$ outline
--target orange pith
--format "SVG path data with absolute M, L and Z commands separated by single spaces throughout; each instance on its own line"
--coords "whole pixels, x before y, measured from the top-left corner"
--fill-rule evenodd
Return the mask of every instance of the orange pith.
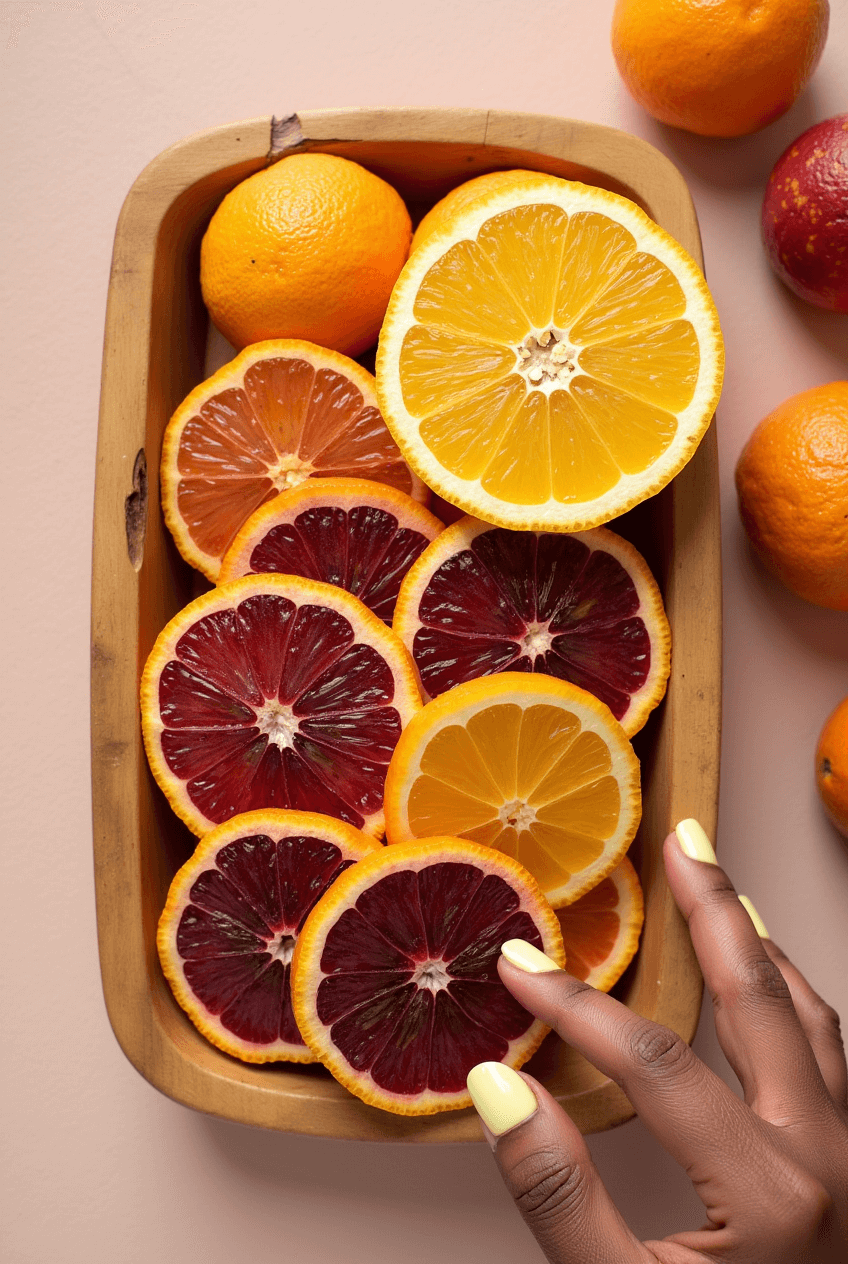
M 637 874 L 627 856 L 597 885 L 573 903 L 559 910 L 557 915 L 563 935 L 569 973 L 601 991 L 609 991 L 621 976 L 635 954 L 644 918 L 644 902 Z
M 660 592 L 642 556 L 628 541 L 604 528 L 573 534 L 513 532 L 467 517 L 443 530 L 409 570 L 401 588 L 392 625 L 414 658 L 425 700 L 469 679 L 506 670 L 546 673 L 570 681 L 595 694 L 609 706 L 630 737 L 640 729 L 664 695 L 670 667 L 670 633 Z
M 548 1029 L 517 1006 L 498 979 L 497 966 L 501 943 L 512 936 L 531 940 L 562 967 L 565 961 L 558 921 L 532 877 L 514 860 L 482 846 L 446 836 L 391 847 L 368 857 L 340 877 L 315 906 L 302 929 L 294 951 L 292 997 L 297 1024 L 312 1051 L 345 1087 L 369 1104 L 403 1115 L 430 1114 L 471 1105 L 464 1078 L 478 1060 L 498 1060 L 518 1068 L 536 1051 Z
M 380 414 L 373 376 L 349 358 L 304 341 L 276 340 L 253 344 L 193 390 L 174 413 L 164 433 L 161 467 L 161 492 L 164 517 L 185 560 L 215 582 L 223 555 L 248 517 L 263 503 L 312 477 L 356 476 L 390 484 L 422 501 L 428 492 L 407 467 Z
M 157 943 L 162 968 L 178 1002 L 205 1037 L 221 1050 L 246 1062 L 316 1061 L 294 1024 L 290 998 L 290 959 L 301 926 L 315 900 L 343 870 L 380 848 L 377 842 L 342 822 L 318 814 L 268 809 L 241 814 L 208 833 L 173 879 L 158 926 Z
M 386 766 L 399 732 L 421 705 L 408 653 L 392 632 L 355 597 L 336 587 L 294 576 L 250 575 L 214 589 L 187 605 L 161 632 L 148 659 L 140 685 L 143 737 L 152 772 L 176 813 L 198 835 L 241 812 L 272 806 L 317 811 L 342 819 L 376 837 L 383 830 L 383 784 Z
M 548 676 L 505 672 L 465 682 L 427 704 L 410 722 L 395 748 L 385 782 L 386 839 L 391 845 L 452 830 L 454 834 L 495 848 L 518 860 L 532 873 L 554 908 L 569 904 L 597 883 L 618 864 L 637 831 L 641 813 L 639 765 L 626 734 L 605 705 L 583 689 Z
M 250 573 L 290 573 L 338 585 L 357 596 L 382 619 L 390 624 L 401 580 L 409 567 L 443 528 L 443 524 L 410 496 L 389 486 L 364 479 L 323 478 L 309 481 L 278 496 L 256 510 L 242 527 L 222 561 L 218 582 L 223 583 Z
M 541 175 L 509 172 L 468 205 L 461 204 L 410 257 L 395 287 L 383 327 L 377 359 L 377 388 L 384 416 L 408 463 L 439 495 L 483 520 L 517 529 L 577 531 L 604 522 L 661 489 L 692 455 L 708 424 L 720 390 L 723 356 L 716 312 L 701 272 L 681 247 L 631 202 L 601 189 Z

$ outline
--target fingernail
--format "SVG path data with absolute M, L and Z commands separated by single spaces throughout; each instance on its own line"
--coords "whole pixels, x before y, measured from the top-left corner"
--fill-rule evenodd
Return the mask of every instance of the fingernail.
M 769 939 L 771 938 L 767 929 L 756 909 L 748 897 L 743 895 L 739 895 L 738 899 L 748 913 L 757 933 L 761 939 Z
M 478 1064 L 472 1068 L 467 1077 L 467 1084 L 473 1103 L 483 1122 L 494 1136 L 499 1137 L 530 1117 L 536 1111 L 538 1103 L 530 1087 L 517 1072 L 502 1063 L 490 1061 Z
M 710 841 L 702 827 L 695 819 L 688 818 L 676 824 L 675 833 L 682 850 L 689 857 L 710 864 L 717 865 L 716 854 Z
M 540 973 L 557 971 L 561 968 L 545 954 L 529 943 L 520 939 L 511 939 L 501 944 L 501 954 L 515 967 L 528 973 Z

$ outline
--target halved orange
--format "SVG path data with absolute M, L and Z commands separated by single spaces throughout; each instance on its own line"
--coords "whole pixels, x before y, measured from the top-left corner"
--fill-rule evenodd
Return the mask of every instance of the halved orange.
M 224 557 L 218 580 L 219 584 L 252 573 L 289 573 L 333 584 L 352 592 L 386 623 L 391 623 L 398 591 L 408 569 L 443 528 L 443 524 L 411 497 L 388 485 L 364 479 L 312 479 L 262 505 L 244 524 Z
M 343 871 L 381 847 L 379 843 L 340 821 L 317 814 L 267 809 L 238 815 L 206 835 L 173 880 L 158 926 L 157 945 L 162 968 L 179 1003 L 202 1034 L 222 1051 L 248 1062 L 316 1061 L 296 1027 L 291 1000 L 291 960 L 297 939 L 311 908 Z
M 411 568 L 401 586 L 393 626 L 414 658 L 425 698 L 434 697 L 464 681 L 504 670 L 545 673 L 575 683 L 605 702 L 630 736 L 639 730 L 664 695 L 670 668 L 670 633 L 659 590 L 641 554 L 629 542 L 605 528 L 572 534 L 515 532 L 465 517 L 442 532 Z
M 384 417 L 408 463 L 435 492 L 470 513 L 496 525 L 524 530 L 579 531 L 608 521 L 663 488 L 693 454 L 708 425 L 719 396 L 723 370 L 723 348 L 716 311 L 700 269 L 680 245 L 631 201 L 605 190 L 553 177 L 518 171 L 492 182 L 469 204 L 459 196 L 437 231 L 412 252 L 395 286 L 382 329 L 376 365 L 378 394 Z
M 403 1115 L 430 1114 L 471 1105 L 465 1079 L 472 1066 L 485 1059 L 519 1067 L 536 1051 L 548 1028 L 521 1007 L 501 983 L 496 968 L 502 942 L 514 936 L 530 941 L 562 966 L 565 962 L 558 922 L 534 880 L 516 861 L 478 844 L 442 837 L 389 848 L 367 857 L 340 877 L 313 908 L 296 943 L 293 964 L 292 998 L 297 1024 L 311 1050 L 346 1088 L 369 1104 Z
M 432 701 L 413 717 L 396 745 L 385 783 L 386 840 L 393 844 L 446 832 L 498 849 L 530 870 L 555 909 L 572 902 L 606 876 L 620 861 L 635 834 L 641 815 L 639 765 L 626 734 L 604 703 L 575 685 L 544 675 L 505 672 L 463 683 Z
M 406 465 L 380 414 L 373 377 L 353 360 L 305 341 L 273 340 L 251 345 L 191 392 L 172 416 L 164 435 L 161 466 L 161 492 L 164 517 L 185 560 L 215 582 L 223 555 L 250 514 L 264 502 L 313 476 L 356 476 L 388 483 L 424 502 L 428 491 Z
M 293 576 L 255 575 L 236 580 L 202 595 L 178 613 L 160 633 L 145 667 L 140 688 L 144 742 L 153 774 L 176 812 L 192 831 L 200 835 L 243 811 L 272 807 L 316 811 L 335 817 L 378 837 L 383 831 L 383 790 L 387 764 L 403 727 L 421 706 L 412 665 L 399 639 L 355 597 L 336 587 Z
M 609 991 L 622 975 L 636 952 L 644 919 L 644 904 L 641 886 L 633 865 L 625 856 L 616 868 L 587 893 L 557 913 L 565 947 L 569 973 L 601 991 Z

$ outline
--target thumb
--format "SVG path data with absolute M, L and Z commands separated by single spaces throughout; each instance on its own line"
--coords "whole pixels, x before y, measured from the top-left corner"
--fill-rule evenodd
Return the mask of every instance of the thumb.
M 468 1087 L 506 1185 L 529 1228 L 552 1264 L 592 1264 L 599 1260 L 615 1260 L 617 1264 L 656 1264 L 656 1258 L 646 1251 L 627 1227 L 609 1196 L 579 1130 L 550 1094 L 529 1075 L 520 1074 L 501 1063 L 485 1062 L 473 1067 L 468 1077 Z

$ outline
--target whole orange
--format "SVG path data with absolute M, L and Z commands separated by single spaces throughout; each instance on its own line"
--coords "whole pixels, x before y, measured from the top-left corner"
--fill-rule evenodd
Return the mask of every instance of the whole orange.
M 848 611 L 848 381 L 838 381 L 802 392 L 784 401 L 757 426 L 741 454 L 735 471 L 741 518 L 752 543 L 767 567 L 792 591 L 816 605 Z
M 657 120 L 706 136 L 733 137 L 756 131 L 786 111 L 805 87 L 817 65 L 826 41 L 829 15 L 828 0 L 617 0 L 612 26 L 612 48 L 618 68 L 630 93 Z
M 848 837 L 848 698 L 844 698 L 828 719 L 821 732 L 816 751 L 816 784 L 827 813 L 839 831 Z
M 350 355 L 358 354 L 376 341 L 393 286 L 408 255 L 412 225 L 403 200 L 393 187 L 358 164 L 334 155 L 310 153 L 292 155 L 244 180 L 226 196 L 214 214 L 201 244 L 201 289 L 213 323 L 236 348 L 277 337 L 304 340 Z

